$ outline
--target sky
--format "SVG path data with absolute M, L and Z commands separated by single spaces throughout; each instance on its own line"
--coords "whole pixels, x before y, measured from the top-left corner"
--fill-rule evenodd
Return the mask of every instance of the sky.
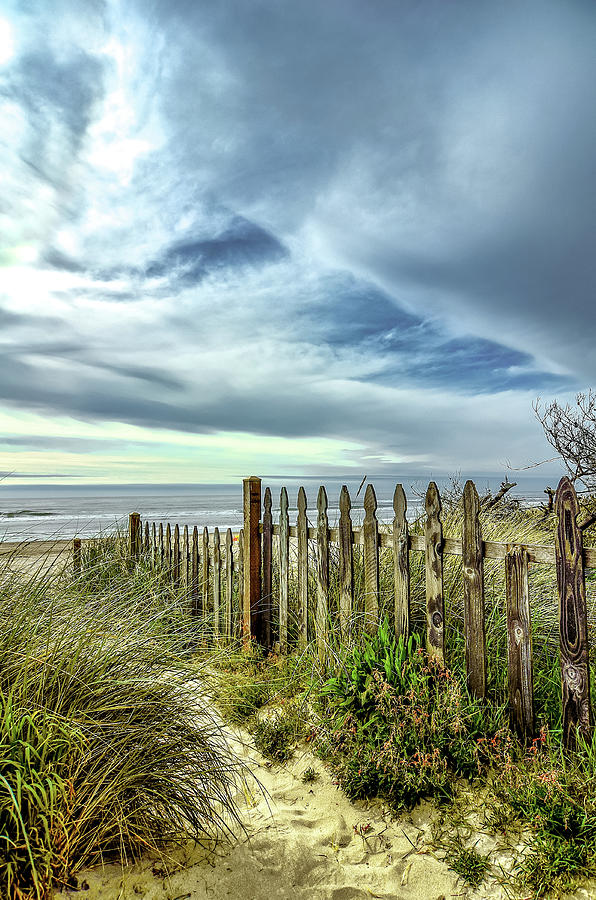
M 0 2 L 0 472 L 18 482 L 231 482 L 250 474 L 327 475 L 494 472 L 527 465 L 553 456 L 531 407 L 536 398 L 567 400 L 596 382 L 596 246 L 596 4 L 591 0 L 324 0 L 41 0 Z

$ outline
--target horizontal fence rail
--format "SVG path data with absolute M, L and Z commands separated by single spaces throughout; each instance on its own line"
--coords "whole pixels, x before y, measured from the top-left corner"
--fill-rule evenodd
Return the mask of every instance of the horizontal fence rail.
M 393 500 L 394 519 L 389 525 L 378 523 L 375 489 L 369 484 L 364 497 L 364 521 L 358 528 L 351 523 L 351 499 L 345 485 L 340 493 L 338 525 L 329 525 L 327 492 L 320 488 L 310 524 L 305 488 L 298 491 L 296 522 L 290 523 L 287 489 L 281 489 L 277 522 L 273 522 L 273 503 L 269 487 L 262 498 L 260 478 L 244 479 L 244 529 L 239 533 L 189 529 L 146 523 L 143 531 L 139 515 L 130 515 L 128 543 L 132 560 L 144 558 L 167 571 L 175 587 L 187 598 L 194 615 L 210 623 L 209 639 L 225 642 L 239 637 L 285 654 L 294 645 L 302 650 L 313 639 L 320 659 L 324 661 L 331 640 L 350 641 L 356 628 L 373 635 L 378 629 L 382 606 L 380 584 L 380 555 L 390 553 L 392 597 L 389 607 L 394 634 L 407 638 L 411 630 L 411 581 L 413 554 L 424 554 L 426 650 L 442 663 L 448 663 L 445 639 L 444 557 L 461 557 L 466 679 L 471 694 L 481 699 L 487 696 L 487 659 L 485 629 L 485 560 L 504 561 L 507 644 L 507 678 L 512 722 L 520 734 L 529 738 L 534 732 L 531 610 L 529 599 L 529 565 L 555 565 L 559 600 L 559 622 L 564 744 L 573 748 L 579 734 L 589 738 L 592 727 L 585 576 L 585 568 L 596 568 L 596 548 L 584 548 L 577 496 L 571 480 L 563 477 L 556 492 L 555 509 L 559 522 L 553 545 L 517 544 L 482 539 L 481 504 L 474 482 L 466 482 L 462 504 L 461 538 L 443 536 L 440 493 L 432 481 L 425 495 L 423 533 L 410 533 L 404 488 L 397 484 Z M 355 588 L 355 568 L 359 573 L 359 594 Z

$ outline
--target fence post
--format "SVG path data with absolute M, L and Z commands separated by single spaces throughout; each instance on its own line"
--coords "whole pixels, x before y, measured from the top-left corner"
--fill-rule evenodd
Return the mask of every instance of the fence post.
M 408 639 L 410 631 L 410 583 L 408 525 L 406 516 L 407 502 L 402 484 L 396 484 L 393 500 L 393 507 L 395 515 L 393 521 L 394 585 L 394 617 L 396 638 L 403 637 L 404 641 Z
M 81 573 L 81 539 L 76 537 L 73 541 L 73 574 L 74 578 L 78 578 Z
M 563 743 L 566 748 L 573 749 L 577 742 L 577 731 L 584 739 L 589 739 L 592 725 L 592 717 L 590 705 L 590 679 L 587 625 L 587 617 L 582 534 L 578 521 L 579 506 L 575 490 L 569 478 L 565 476 L 561 479 L 556 494 L 555 508 L 558 519 L 555 547 L 559 601 L 560 645 L 560 662 L 561 666 Z
M 262 602 L 264 606 L 264 643 L 267 648 L 272 647 L 272 613 L 273 609 L 272 590 L 272 551 L 273 539 L 272 500 L 271 491 L 268 486 L 264 491 L 263 513 L 262 556 Z
M 463 501 L 462 560 L 464 605 L 464 627 L 466 654 L 466 667 L 467 685 L 472 695 L 481 699 L 486 696 L 486 659 L 484 586 L 482 533 L 479 518 L 480 504 L 476 486 L 469 479 L 464 486 Z
M 259 529 L 261 510 L 261 479 L 253 476 L 243 480 L 244 544 L 244 581 L 243 604 L 243 639 L 245 646 L 249 646 L 252 638 L 259 644 L 263 644 L 265 636 L 264 619 L 261 603 L 261 541 Z
M 129 516 L 129 557 L 133 562 L 138 560 L 140 553 L 141 525 L 140 513 L 133 512 Z
M 427 648 L 430 655 L 434 657 L 443 665 L 445 660 L 444 635 L 443 561 L 442 559 L 443 543 L 442 525 L 440 519 L 441 504 L 438 489 L 435 482 L 431 482 L 428 487 L 425 499 L 425 508 L 427 516 L 425 527 L 425 560 L 426 582 L 427 630 Z
M 220 640 L 221 634 L 221 549 L 219 528 L 215 526 L 213 541 L 213 585 L 214 633 L 216 642 Z

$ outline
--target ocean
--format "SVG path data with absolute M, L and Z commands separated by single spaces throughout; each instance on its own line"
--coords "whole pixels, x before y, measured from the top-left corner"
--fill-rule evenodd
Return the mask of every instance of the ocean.
M 53 485 L 45 484 L 13 485 L 6 481 L 0 482 L 0 541 L 23 541 L 41 539 L 70 539 L 75 536 L 87 537 L 105 534 L 127 526 L 129 512 L 139 512 L 143 520 L 183 525 L 238 530 L 242 527 L 242 483 L 226 484 L 88 485 Z M 379 505 L 378 518 L 383 523 L 393 518 L 392 500 L 395 483 L 402 482 L 408 499 L 408 518 L 412 519 L 420 512 L 430 476 L 408 475 L 400 478 L 372 477 Z M 316 523 L 316 499 L 320 481 L 316 478 L 284 478 L 262 478 L 263 490 L 268 485 L 272 490 L 274 514 L 278 507 L 280 488 L 285 485 L 289 493 L 291 523 L 295 519 L 296 499 L 299 486 L 304 484 L 308 500 L 308 516 L 311 523 Z M 545 500 L 544 488 L 548 485 L 556 488 L 559 476 L 508 473 L 510 481 L 518 482 L 509 495 L 520 498 L 524 504 L 535 505 Z M 329 503 L 329 520 L 334 525 L 339 515 L 337 504 L 342 483 L 347 483 L 352 500 L 352 516 L 355 523 L 362 521 L 365 485 L 357 497 L 360 479 L 326 478 L 325 482 Z M 472 476 L 481 495 L 488 488 L 497 491 L 505 475 L 501 474 Z M 450 478 L 434 476 L 440 490 L 450 485 Z

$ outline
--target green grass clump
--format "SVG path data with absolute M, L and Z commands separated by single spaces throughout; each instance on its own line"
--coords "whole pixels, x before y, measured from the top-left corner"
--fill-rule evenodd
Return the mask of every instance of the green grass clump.
M 71 885 L 79 870 L 107 858 L 128 861 L 146 852 L 167 853 L 179 842 L 212 840 L 228 829 L 237 816 L 233 798 L 245 773 L 225 743 L 220 720 L 213 714 L 208 697 L 208 674 L 191 665 L 192 624 L 183 617 L 177 598 L 169 591 L 160 592 L 157 578 L 124 572 L 118 581 L 115 564 L 108 560 L 108 575 L 85 573 L 74 584 L 49 577 L 15 577 L 0 571 L 0 896 L 10 898 L 49 897 L 53 886 Z
M 459 841 L 453 841 L 446 854 L 445 859 L 449 867 L 459 875 L 466 884 L 473 888 L 479 887 L 486 877 L 489 867 L 489 860 L 488 855 L 482 854 L 474 847 L 466 847 Z

